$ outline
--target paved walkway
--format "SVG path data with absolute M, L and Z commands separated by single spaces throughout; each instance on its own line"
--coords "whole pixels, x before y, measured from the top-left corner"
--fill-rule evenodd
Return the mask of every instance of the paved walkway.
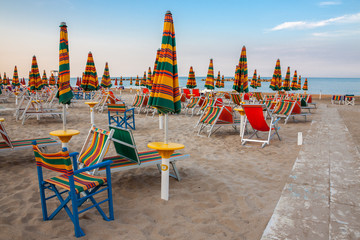
M 304 141 L 302 148 L 291 172 L 278 203 L 261 239 L 265 240 L 272 239 L 312 239 L 316 240 L 327 239 L 360 239 L 360 155 L 345 125 L 336 108 L 328 108 L 325 104 L 321 104 L 312 117 L 313 121 Z

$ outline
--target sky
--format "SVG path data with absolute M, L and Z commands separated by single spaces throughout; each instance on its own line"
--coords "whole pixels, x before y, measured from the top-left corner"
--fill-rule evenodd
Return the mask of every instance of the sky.
M 171 11 L 174 19 L 179 76 L 188 76 L 189 68 L 193 66 L 196 76 L 206 76 L 210 58 L 213 58 L 215 76 L 219 70 L 223 76 L 233 76 L 240 56 L 242 46 L 246 45 L 249 77 L 257 68 L 257 73 L 263 77 L 271 77 L 275 67 L 276 59 L 280 59 L 283 77 L 289 65 L 292 75 L 295 70 L 303 77 L 347 77 L 360 78 L 360 0 L 348 0 L 321 1 L 313 0 L 230 0 L 216 1 L 191 0 L 154 1 L 144 0 L 119 1 L 111 0 L 106 1 L 94 0 L 0 0 L 0 73 L 12 78 L 15 64 L 20 76 L 27 78 L 31 67 L 32 56 L 36 55 L 40 72 L 46 70 L 48 77 L 51 70 L 58 70 L 58 54 L 60 30 L 60 22 L 66 22 L 68 27 L 71 77 L 80 76 L 85 69 L 88 52 L 92 51 L 99 78 L 103 74 L 106 61 L 108 62 L 111 77 L 141 76 L 149 67 L 153 68 L 157 50 L 161 45 L 164 17 L 167 10 Z

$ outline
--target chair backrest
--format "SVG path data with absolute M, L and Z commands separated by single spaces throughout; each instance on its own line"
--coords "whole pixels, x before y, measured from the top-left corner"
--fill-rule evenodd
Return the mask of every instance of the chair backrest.
M 255 97 L 257 101 L 259 101 L 263 100 L 263 96 L 261 92 L 254 92 L 254 97 Z
M 218 106 L 220 106 L 220 108 L 223 104 L 223 99 L 221 98 L 216 98 L 215 100 L 215 104 L 213 105 Z
M 242 102 L 241 95 L 237 93 L 231 93 L 231 98 L 234 104 L 238 105 L 239 107 L 241 104 L 241 100 Z
M 243 104 L 242 107 L 244 109 L 246 116 L 246 117 L 254 130 L 263 131 L 268 131 L 271 129 L 270 128 L 265 119 L 263 111 L 265 105 L 259 104 Z
M 131 106 L 136 107 L 141 107 L 145 96 L 146 95 L 136 94 L 134 98 L 133 105 Z
M 123 104 L 108 104 L 108 112 L 120 112 L 122 113 L 126 111 L 126 107 L 125 103 L 121 103 Z
M 188 108 L 192 108 L 198 103 L 199 99 L 199 97 L 192 97 L 191 96 L 190 101 L 187 105 L 186 107 Z
M 200 120 L 200 122 L 205 123 L 211 125 L 213 125 L 216 121 L 218 118 L 222 108 L 214 106 L 210 106 L 206 108 L 205 111 Z
M 275 106 L 273 113 L 276 114 L 283 115 L 287 116 L 291 114 L 294 107 L 296 103 L 295 101 L 286 101 L 284 100 L 280 102 Z
M 98 163 L 102 161 L 102 159 L 106 154 L 109 148 L 108 139 L 112 137 L 113 132 L 97 128 L 94 126 L 92 126 L 89 133 L 86 141 L 80 153 L 80 156 L 78 161 L 88 167 Z M 91 137 L 92 134 L 92 139 L 91 144 L 87 147 Z
M 67 176 L 69 176 L 73 174 L 73 169 L 71 160 L 69 156 L 69 152 L 67 150 L 49 154 L 45 153 L 42 153 L 36 144 L 34 140 L 33 147 L 37 167 L 43 167 L 53 171 L 59 172 L 64 174 Z
M 230 106 L 223 106 L 221 110 L 220 116 L 219 116 L 218 120 L 223 121 L 221 122 L 234 123 L 234 121 L 233 108 Z
M 117 154 L 128 159 L 129 160 L 136 163 L 140 164 L 140 160 L 138 154 L 137 148 L 134 140 L 133 135 L 131 130 L 118 127 L 111 125 L 109 127 L 110 130 L 114 130 L 114 133 L 112 138 Z
M 343 100 L 343 96 L 341 95 L 333 95 L 332 100 L 337 101 L 342 101 Z
M 145 94 L 149 94 L 149 92 L 150 92 L 148 88 L 142 88 L 142 93 Z
M 12 144 L 11 140 L 5 129 L 5 127 L 2 122 L 3 122 L 1 118 L 0 121 L 0 134 L 4 140 L 7 145 L 12 148 L 14 148 Z
M 109 91 L 108 95 L 109 93 L 109 98 L 110 104 L 115 104 L 116 102 L 116 98 L 113 92 L 112 91 Z
M 200 96 L 200 92 L 199 89 L 192 89 L 192 94 L 194 94 L 194 96 L 199 97 Z
M 190 98 L 189 93 L 190 95 L 190 89 L 185 88 L 181 89 L 183 90 L 183 94 L 184 93 L 186 98 L 189 99 Z

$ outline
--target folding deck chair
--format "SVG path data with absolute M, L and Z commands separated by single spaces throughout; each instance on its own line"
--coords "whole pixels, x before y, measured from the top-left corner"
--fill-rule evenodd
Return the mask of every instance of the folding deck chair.
M 222 104 L 222 100 L 221 98 L 205 97 L 205 98 L 197 114 L 201 114 L 205 112 L 204 111 L 208 108 L 206 107 L 217 106 L 223 105 Z
M 135 94 L 133 102 L 132 107 L 136 108 L 138 110 L 138 114 L 143 110 L 145 110 L 148 102 L 148 97 L 149 99 L 148 95 L 139 94 Z
M 191 108 L 191 116 L 193 116 L 194 112 L 199 101 L 200 97 L 198 97 L 192 96 L 190 99 L 189 103 L 185 106 L 184 111 L 185 111 L 185 115 L 187 115 L 189 109 L 190 110 Z
M 254 92 L 252 96 L 255 100 L 256 101 L 260 103 L 260 102 L 264 100 L 264 98 L 261 92 Z
M 243 104 L 242 107 L 244 109 L 246 117 L 245 120 L 249 122 L 254 131 L 249 137 L 245 138 L 243 130 L 241 138 L 242 145 L 244 145 L 248 142 L 258 142 L 263 143 L 262 148 L 266 146 L 266 144 L 270 145 L 270 141 L 276 133 L 280 141 L 281 139 L 278 132 L 280 128 L 278 126 L 278 121 L 281 119 L 274 116 L 271 116 L 271 114 L 268 110 L 265 105 L 261 104 Z M 258 132 L 268 132 L 267 139 L 262 140 L 256 139 L 251 138 L 256 135 L 259 139 Z M 264 115 L 264 111 L 266 111 L 266 115 L 271 117 L 269 126 Z M 272 133 L 270 132 L 275 131 Z
M 3 152 L 15 150 L 20 150 L 32 148 L 32 143 L 34 140 L 37 141 L 39 148 L 44 149 L 42 150 L 46 151 L 48 146 L 52 146 L 59 145 L 62 143 L 49 137 L 32 139 L 18 140 L 12 141 L 10 137 L 7 133 L 5 127 L 3 123 L 4 122 L 4 118 L 0 118 L 0 134 L 4 141 L 0 141 L 0 152 Z
M 340 95 L 333 95 L 331 101 L 332 104 L 338 103 L 339 105 L 343 103 L 344 101 L 344 96 Z
M 33 147 L 37 168 L 41 203 L 44 221 L 51 220 L 64 208 L 74 225 L 75 233 L 75 237 L 80 237 L 85 235 L 79 224 L 79 214 L 95 207 L 98 211 L 104 220 L 109 221 L 114 220 L 111 178 L 110 166 L 111 161 L 109 161 L 97 164 L 78 170 L 75 162 L 73 167 L 72 165 L 69 153 L 65 147 L 61 152 L 49 154 L 42 153 L 38 147 L 36 142 L 34 140 Z M 60 205 L 52 212 L 50 216 L 48 214 L 46 202 L 54 197 L 58 198 Z M 92 175 L 86 172 L 99 168 L 100 167 L 104 167 L 106 172 L 106 177 Z M 61 175 L 45 179 L 43 177 L 43 168 L 56 172 L 59 172 Z M 108 202 L 109 216 L 106 215 L 99 205 Z M 97 202 L 94 197 L 95 195 L 105 191 L 107 191 L 107 195 L 99 197 L 101 201 Z M 87 207 L 81 210 L 79 208 L 86 202 Z M 54 193 L 50 197 L 45 191 Z M 63 195 L 67 196 L 64 200 Z M 88 206 L 90 202 L 92 205 Z
M 278 102 L 274 109 L 273 113 L 276 117 L 285 119 L 285 125 L 291 116 L 295 121 L 295 117 L 298 116 L 304 116 L 306 123 L 306 117 L 309 115 L 311 115 L 311 113 L 303 113 L 301 110 L 300 102 L 298 101 L 283 100 L 283 101 Z
M 344 104 L 346 105 L 350 105 L 354 106 L 355 104 L 355 99 L 354 95 L 345 95 L 344 98 Z
M 233 105 L 238 106 L 240 106 L 242 101 L 242 95 L 237 93 L 232 93 L 230 94 Z
M 201 131 L 205 129 L 206 128 L 208 128 L 207 132 L 209 133 L 208 136 L 209 137 L 219 129 L 220 127 L 225 126 L 231 126 L 235 128 L 238 126 L 240 127 L 240 119 L 236 119 L 234 113 L 234 112 L 231 106 L 224 106 L 220 107 L 216 106 L 207 107 L 207 109 L 206 110 L 200 118 L 196 126 L 199 125 L 198 135 L 200 135 Z
M 125 103 L 121 103 L 123 104 L 108 104 L 108 115 L 109 125 L 115 124 L 116 126 L 125 128 L 127 129 L 128 127 L 134 130 L 135 130 L 135 125 L 134 108 L 127 109 Z

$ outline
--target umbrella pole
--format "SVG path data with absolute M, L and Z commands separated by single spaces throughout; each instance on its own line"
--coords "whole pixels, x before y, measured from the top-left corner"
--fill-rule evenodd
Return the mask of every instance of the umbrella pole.
M 162 171 L 161 180 L 161 199 L 165 200 L 167 201 L 169 197 L 169 158 L 167 157 L 162 156 L 162 162 L 161 167 Z M 168 144 L 168 114 L 165 114 L 164 129 L 164 143 L 167 144 Z
M 168 144 L 168 114 L 165 114 L 164 129 L 164 143 L 167 144 Z
M 164 119 L 163 114 L 160 113 L 159 116 L 159 129 L 163 129 L 164 122 L 163 124 L 164 121 L 162 120 Z

